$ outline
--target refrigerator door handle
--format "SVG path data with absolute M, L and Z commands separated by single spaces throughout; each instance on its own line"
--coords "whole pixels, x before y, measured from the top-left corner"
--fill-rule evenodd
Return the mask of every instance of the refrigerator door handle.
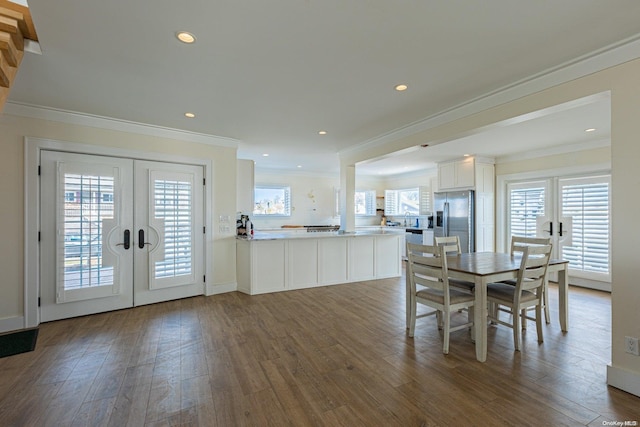
M 443 211 L 443 236 L 449 236 L 449 226 L 448 222 L 449 216 L 449 203 L 445 201 Z

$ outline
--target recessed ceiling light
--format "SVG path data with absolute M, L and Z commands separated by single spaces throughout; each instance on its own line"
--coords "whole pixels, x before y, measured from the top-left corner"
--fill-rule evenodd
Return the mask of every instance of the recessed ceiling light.
M 593 128 L 588 128 L 590 129 L 585 129 L 585 132 L 593 132 L 597 129 Z
M 191 112 L 186 112 L 184 115 L 188 118 L 195 118 L 195 114 Z
M 317 133 L 320 135 L 326 135 L 327 133 L 327 131 L 322 130 Z
M 462 156 L 467 157 L 471 156 L 469 155 L 471 154 L 465 154 Z
M 297 168 L 302 168 L 302 165 L 297 165 Z
M 191 33 L 182 31 L 176 33 L 176 37 L 182 42 L 187 44 L 191 44 L 195 42 L 196 40 L 195 36 Z
M 266 157 L 270 156 L 269 155 L 268 153 L 265 153 L 261 156 Z
M 399 84 L 395 86 L 395 90 L 398 91 L 404 91 L 408 89 L 408 86 L 405 84 Z

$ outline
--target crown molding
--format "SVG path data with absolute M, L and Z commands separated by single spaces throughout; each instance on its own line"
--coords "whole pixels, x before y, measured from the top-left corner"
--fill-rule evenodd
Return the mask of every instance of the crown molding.
M 12 115 L 58 122 L 70 124 L 131 133 L 203 144 L 232 148 L 238 148 L 240 141 L 235 139 L 204 134 L 159 126 L 76 112 L 8 101 L 5 105 L 3 113 Z

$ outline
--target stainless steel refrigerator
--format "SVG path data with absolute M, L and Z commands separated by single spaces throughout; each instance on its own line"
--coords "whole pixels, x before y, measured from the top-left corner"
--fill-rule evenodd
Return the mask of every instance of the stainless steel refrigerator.
M 475 236 L 474 232 L 475 228 L 474 220 L 475 216 L 474 209 L 474 190 L 464 190 L 466 191 L 434 192 L 434 208 L 435 212 L 434 231 L 434 236 L 458 236 L 460 241 L 462 253 L 475 252 Z

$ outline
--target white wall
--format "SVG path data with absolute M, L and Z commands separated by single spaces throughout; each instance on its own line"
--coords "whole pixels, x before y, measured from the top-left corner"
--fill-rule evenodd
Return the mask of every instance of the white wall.
M 210 188 L 212 200 L 214 224 L 213 241 L 213 277 L 206 280 L 215 288 L 227 288 L 235 285 L 235 237 L 233 233 L 222 235 L 217 232 L 217 218 L 221 215 L 235 216 L 236 202 L 236 147 L 223 147 L 135 133 L 111 130 L 12 115 L 5 112 L 0 115 L 0 168 L 2 175 L 0 182 L 0 193 L 3 199 L 0 211 L 0 253 L 0 270 L 2 274 L 0 285 L 0 329 L 8 330 L 3 325 L 15 325 L 14 319 L 20 319 L 24 314 L 24 228 L 24 136 L 117 148 L 141 152 L 151 152 L 210 159 L 213 165 L 213 182 Z

